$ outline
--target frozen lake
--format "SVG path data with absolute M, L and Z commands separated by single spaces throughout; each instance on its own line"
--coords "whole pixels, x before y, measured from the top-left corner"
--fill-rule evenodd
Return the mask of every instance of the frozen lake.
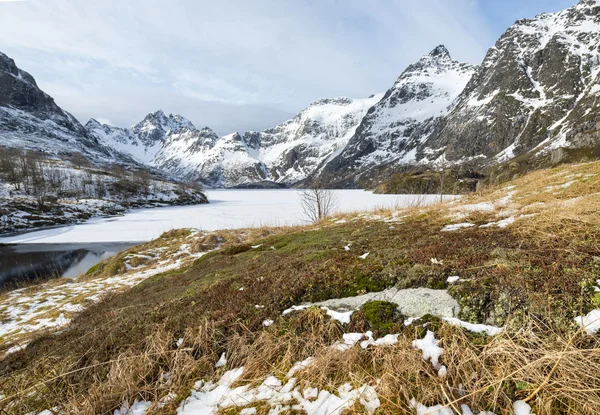
M 292 225 L 306 223 L 300 203 L 300 192 L 296 190 L 211 190 L 206 192 L 210 203 L 203 205 L 146 209 L 134 210 L 120 217 L 92 219 L 82 224 L 32 232 L 16 236 L 0 238 L 0 243 L 37 244 L 142 242 L 152 240 L 167 230 L 179 228 L 195 228 L 206 230 L 229 229 L 251 227 Z M 418 203 L 433 203 L 439 201 L 439 195 L 379 195 L 361 190 L 335 190 L 338 203 L 338 212 L 367 211 L 382 207 L 392 208 L 409 206 Z

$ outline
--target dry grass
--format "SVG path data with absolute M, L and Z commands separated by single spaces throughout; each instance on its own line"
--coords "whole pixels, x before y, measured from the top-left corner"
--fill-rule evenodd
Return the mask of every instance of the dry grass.
M 62 397 L 61 413 L 93 414 L 110 413 L 116 402 L 132 401 L 136 398 L 155 402 L 148 414 L 173 413 L 195 379 L 218 379 L 224 369 L 214 369 L 214 363 L 222 351 L 227 354 L 229 367 L 246 367 L 240 384 L 259 385 L 267 376 L 274 375 L 282 379 L 295 362 L 311 356 L 315 358 L 311 365 L 295 374 L 299 386 L 315 387 L 321 390 L 336 390 L 340 384 L 349 383 L 357 387 L 364 384 L 375 385 L 382 405 L 377 413 L 383 414 L 414 413 L 409 403 L 411 398 L 428 405 L 441 404 L 455 409 L 466 403 L 473 411 L 486 410 L 499 414 L 511 414 L 512 401 L 526 398 L 539 414 L 596 414 L 600 409 L 600 348 L 597 340 L 576 332 L 570 332 L 533 323 L 520 331 L 505 334 L 493 339 L 477 338 L 460 329 L 442 324 L 436 331 L 444 349 L 442 363 L 449 367 L 447 375 L 442 379 L 411 345 L 413 340 L 422 336 L 422 329 L 412 327 L 405 330 L 396 345 L 363 350 L 357 347 L 343 352 L 330 347 L 340 336 L 342 327 L 315 310 L 306 310 L 278 322 L 279 326 L 258 333 L 240 328 L 225 340 L 223 332 L 213 324 L 203 321 L 196 330 L 187 332 L 180 347 L 175 346 L 175 339 L 166 327 L 157 327 L 155 333 L 142 341 L 143 353 L 134 354 L 127 350 L 108 362 L 97 363 L 107 367 L 102 377 L 91 374 L 86 381 L 88 392 L 82 395 L 70 387 L 79 374 L 94 372 L 95 364 L 75 369 L 65 362 L 38 362 L 35 366 L 51 365 L 56 371 L 53 378 L 43 380 L 30 387 L 7 378 L 14 386 L 6 399 L 17 402 L 18 406 L 4 406 L 6 413 L 21 413 L 55 403 L 42 398 L 59 393 Z M 364 413 L 359 407 L 351 413 Z M 18 394 L 23 399 L 13 400 Z

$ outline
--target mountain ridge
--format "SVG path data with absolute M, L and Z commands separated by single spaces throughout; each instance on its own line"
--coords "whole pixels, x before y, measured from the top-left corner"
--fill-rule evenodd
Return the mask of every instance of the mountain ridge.
M 0 145 L 17 145 L 29 148 L 44 148 L 67 153 L 75 148 L 95 160 L 106 162 L 113 160 L 147 166 L 183 180 L 199 180 L 212 187 L 233 187 L 256 182 L 270 181 L 290 186 L 306 186 L 318 182 L 331 187 L 375 187 L 389 175 L 408 166 L 418 169 L 435 169 L 441 163 L 465 167 L 484 173 L 518 159 L 537 167 L 600 152 L 600 1 L 581 0 L 576 5 L 556 13 L 543 13 L 533 18 L 518 20 L 503 33 L 478 66 L 455 61 L 445 46 L 439 45 L 405 69 L 386 92 L 361 99 L 343 97 L 318 99 L 287 121 L 261 131 L 236 132 L 220 137 L 208 127 L 199 129 L 184 117 L 157 110 L 130 128 L 108 126 L 91 119 L 84 128 L 73 116 L 58 107 L 52 98 L 39 89 L 32 76 L 18 68 L 12 59 L 0 53 Z

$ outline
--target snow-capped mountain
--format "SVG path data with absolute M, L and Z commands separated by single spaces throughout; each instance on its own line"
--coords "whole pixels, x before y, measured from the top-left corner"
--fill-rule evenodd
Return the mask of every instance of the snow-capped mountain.
M 107 126 L 92 120 L 86 125 L 88 132 L 104 145 L 111 146 L 147 164 L 178 177 L 199 179 L 210 186 L 227 187 L 262 181 L 273 181 L 292 185 L 304 179 L 322 163 L 344 147 L 371 106 L 378 102 L 382 95 L 375 95 L 366 99 L 335 98 L 317 100 L 289 121 L 270 129 L 260 132 L 233 133 L 220 138 L 208 127 L 199 130 L 189 121 L 178 115 L 166 115 L 161 111 L 149 115 L 140 123 L 129 129 Z
M 99 123 L 96 119 L 92 119 L 86 124 L 85 128 L 89 134 L 103 144 L 113 148 L 118 151 L 129 155 L 141 163 L 152 166 L 155 166 L 154 160 L 157 154 L 163 147 L 167 139 L 170 135 L 184 131 L 194 131 L 195 127 L 190 121 L 178 115 L 165 115 L 163 111 L 159 110 L 146 116 L 142 121 L 130 128 L 121 128 Z
M 598 142 L 599 101 L 600 45 L 600 2 L 593 0 L 582 0 L 576 5 L 561 12 L 541 14 L 533 19 L 519 20 L 503 34 L 494 47 L 490 49 L 481 66 L 458 99 L 453 110 L 438 127 L 428 143 L 431 148 L 446 152 L 446 156 L 452 160 L 478 159 L 479 163 L 492 164 L 508 160 L 528 152 L 533 156 L 539 156 L 550 150 L 562 147 L 596 146 Z M 420 158 L 426 158 L 427 154 L 421 153 Z
M 247 144 L 241 134 L 235 133 L 219 138 L 209 127 L 198 131 L 188 131 L 171 135 L 158 155 L 155 162 L 158 167 L 180 177 L 197 178 L 212 186 L 221 187 L 230 187 L 244 183 L 261 181 L 265 179 L 266 173 L 262 164 L 258 159 L 252 156 L 253 151 Z
M 330 160 L 314 175 L 331 184 L 348 185 L 355 185 L 362 174 L 383 165 L 415 163 L 417 150 L 428 138 L 436 121 L 448 113 L 454 101 L 463 90 L 475 72 L 475 66 L 453 60 L 445 47 L 440 45 L 406 69 L 378 103 L 369 110 L 345 148 L 334 158 Z
M 13 60 L 6 55 L 0 52 L 0 146 L 9 147 L 16 147 L 48 153 L 69 155 L 79 151 L 93 161 L 103 163 L 107 163 L 116 161 L 127 164 L 133 162 L 130 158 L 116 152 L 110 147 L 104 146 L 87 134 L 86 129 L 70 114 L 62 109 L 55 103 L 54 99 L 39 88 L 34 78 L 28 73 L 18 68 Z

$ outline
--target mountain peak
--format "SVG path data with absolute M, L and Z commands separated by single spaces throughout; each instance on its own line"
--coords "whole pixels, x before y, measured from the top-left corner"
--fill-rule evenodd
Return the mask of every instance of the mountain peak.
M 450 53 L 446 47 L 442 44 L 441 44 L 437 46 L 428 54 L 429 57 L 436 58 L 446 58 L 451 59 L 451 57 Z
M 94 126 L 101 126 L 102 124 L 100 122 L 93 118 L 91 118 L 85 125 L 85 126 L 87 129 L 89 125 L 91 127 Z
M 182 116 L 177 114 L 170 114 L 167 116 L 161 108 L 153 113 L 149 113 L 141 122 L 133 126 L 132 129 L 137 132 L 141 131 L 160 130 L 164 133 L 171 131 L 175 132 L 186 129 L 189 130 L 196 130 L 195 126 L 188 120 Z
M 154 118 L 158 120 L 162 120 L 167 118 L 167 117 L 163 110 L 161 109 L 158 110 L 152 113 L 148 114 L 148 116 Z

